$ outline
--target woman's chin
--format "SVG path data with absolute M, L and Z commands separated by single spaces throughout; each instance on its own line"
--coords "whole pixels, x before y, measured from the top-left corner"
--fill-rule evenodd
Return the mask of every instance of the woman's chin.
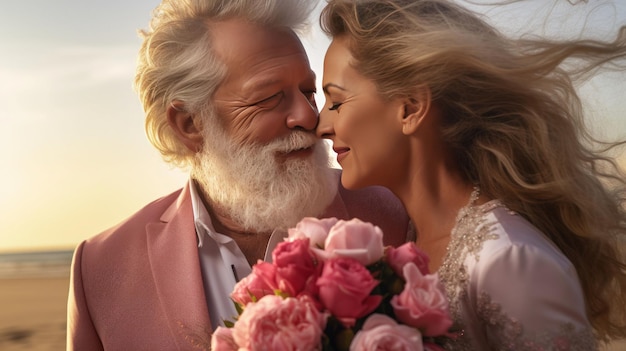
M 361 178 L 356 178 L 352 177 L 344 171 L 343 170 L 341 178 L 341 182 L 343 187 L 349 190 L 357 190 L 370 186 L 375 185 L 377 184 L 370 184 L 363 179 Z

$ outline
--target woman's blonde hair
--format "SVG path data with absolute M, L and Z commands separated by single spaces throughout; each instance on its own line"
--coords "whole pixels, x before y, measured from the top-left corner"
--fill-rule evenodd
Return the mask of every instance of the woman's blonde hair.
M 626 337 L 626 266 L 622 249 L 626 244 L 626 179 L 619 167 L 605 152 L 624 143 L 600 143 L 585 128 L 582 104 L 572 83 L 594 72 L 609 61 L 623 70 L 626 57 L 626 28 L 622 27 L 614 42 L 579 40 L 562 42 L 506 38 L 476 14 L 446 0 L 330 0 L 321 17 L 322 29 L 332 37 L 346 36 L 354 59 L 351 65 L 362 74 L 375 82 L 380 93 L 386 97 L 407 96 L 424 86 L 431 90 L 433 102 L 444 111 L 443 134 L 466 181 L 479 184 L 483 192 L 504 202 L 508 207 L 524 216 L 549 237 L 576 267 L 584 291 L 588 315 L 599 339 Z
M 164 0 L 154 11 L 149 30 L 140 31 L 143 41 L 139 52 L 135 80 L 135 87 L 140 96 L 146 116 L 145 127 L 149 140 L 158 150 L 166 161 L 181 167 L 193 165 L 194 152 L 181 143 L 167 123 L 166 110 L 173 103 L 182 103 L 185 111 L 210 116 L 211 98 L 215 90 L 226 75 L 226 67 L 212 51 L 212 37 L 210 24 L 222 20 L 237 18 L 271 27 L 287 27 L 298 32 L 305 30 L 311 13 L 318 1 L 312 0 Z

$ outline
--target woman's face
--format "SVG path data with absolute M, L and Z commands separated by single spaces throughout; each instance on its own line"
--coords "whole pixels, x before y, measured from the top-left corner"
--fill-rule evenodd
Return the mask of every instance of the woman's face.
M 390 186 L 396 182 L 401 170 L 406 164 L 406 139 L 402 133 L 402 119 L 404 115 L 404 104 L 402 99 L 384 99 L 378 92 L 374 82 L 357 72 L 350 64 L 353 58 L 348 48 L 346 38 L 338 37 L 332 41 L 324 58 L 323 88 L 326 101 L 320 112 L 320 119 L 317 129 L 318 136 L 332 140 L 334 150 L 337 154 L 337 160 L 343 169 L 342 180 L 343 186 L 352 190 L 372 185 Z

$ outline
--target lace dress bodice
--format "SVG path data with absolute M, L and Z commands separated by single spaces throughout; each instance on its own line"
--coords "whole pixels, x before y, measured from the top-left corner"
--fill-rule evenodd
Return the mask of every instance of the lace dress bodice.
M 446 350 L 513 350 L 517 351 L 534 350 L 597 350 L 592 329 L 586 316 L 583 293 L 574 267 L 555 245 L 525 219 L 504 207 L 501 202 L 495 200 L 482 205 L 463 208 L 459 214 L 444 261 L 438 272 L 450 301 L 450 311 L 459 337 L 446 343 Z

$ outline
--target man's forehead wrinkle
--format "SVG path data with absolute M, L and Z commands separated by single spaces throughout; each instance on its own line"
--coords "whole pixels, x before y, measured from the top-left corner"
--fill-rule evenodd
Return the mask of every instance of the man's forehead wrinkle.
M 279 76 L 278 74 L 274 75 L 268 75 L 264 76 L 258 75 L 250 77 L 244 81 L 242 87 L 242 91 L 250 93 L 250 92 L 257 91 L 276 86 L 280 84 L 285 81 L 284 76 L 284 71 L 282 71 L 283 74 Z M 309 70 L 307 75 L 301 80 L 300 84 L 309 84 L 307 83 L 315 84 L 316 80 L 316 74 L 311 70 Z
M 265 89 L 279 84 L 281 80 L 274 77 L 262 77 L 254 76 L 243 82 L 242 92 L 248 92 L 248 93 Z

